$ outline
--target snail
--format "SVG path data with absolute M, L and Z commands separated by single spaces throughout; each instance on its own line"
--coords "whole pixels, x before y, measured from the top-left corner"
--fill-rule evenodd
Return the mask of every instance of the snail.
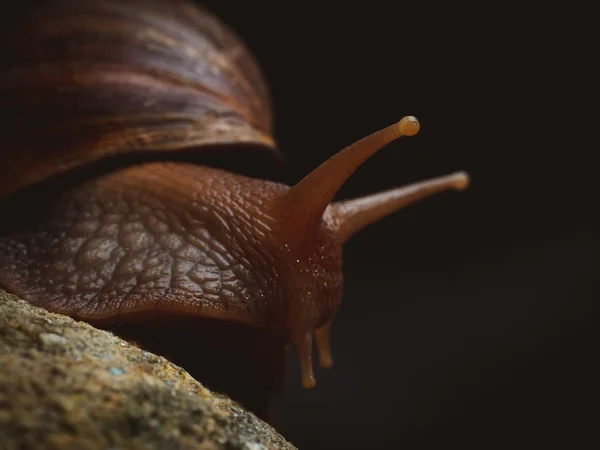
M 403 136 L 414 136 L 419 130 L 419 121 L 410 115 L 344 148 L 291 187 L 205 164 L 202 158 L 212 154 L 281 154 L 273 136 L 269 92 L 258 64 L 241 39 L 214 15 L 187 1 L 52 0 L 29 6 L 4 29 L 0 76 L 0 104 L 7 115 L 0 126 L 0 286 L 33 304 L 112 330 L 171 357 L 208 385 L 226 393 L 262 417 L 267 417 L 271 395 L 280 391 L 287 343 L 291 343 L 300 361 L 302 386 L 315 386 L 312 358 L 314 339 L 322 367 L 331 367 L 330 328 L 342 298 L 342 246 L 353 234 L 401 208 L 439 192 L 466 189 L 469 175 L 459 172 L 361 198 L 334 202 L 337 191 L 358 167 L 382 147 Z

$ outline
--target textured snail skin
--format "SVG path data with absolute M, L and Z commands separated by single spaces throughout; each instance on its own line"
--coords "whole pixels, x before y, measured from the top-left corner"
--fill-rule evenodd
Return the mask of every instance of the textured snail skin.
M 0 282 L 29 302 L 82 319 L 97 319 L 146 311 L 160 311 L 232 321 L 272 330 L 273 334 L 288 337 L 298 325 L 309 332 L 330 318 L 341 297 L 341 248 L 324 222 L 310 254 L 295 254 L 285 242 L 286 233 L 279 230 L 273 203 L 288 190 L 287 186 L 241 176 L 217 169 L 180 163 L 149 163 L 116 171 L 66 193 L 46 208 L 48 212 L 43 220 L 30 230 L 15 233 L 0 239 Z
M 35 225 L 0 237 L 0 285 L 34 304 L 97 324 L 110 323 L 133 324 L 114 330 L 154 349 L 158 346 L 163 354 L 172 353 L 174 358 L 195 360 L 219 366 L 218 375 L 204 369 L 200 379 L 236 396 L 236 382 L 223 382 L 234 374 L 243 385 L 253 378 L 246 373 L 257 369 L 256 386 L 265 385 L 263 395 L 241 396 L 241 400 L 265 418 L 270 390 L 276 390 L 283 380 L 284 344 L 291 337 L 309 334 L 332 317 L 342 296 L 341 249 L 325 221 L 315 240 L 312 253 L 294 253 L 285 241 L 285 230 L 279 230 L 275 206 L 278 199 L 289 190 L 288 186 L 240 176 L 217 169 L 180 163 L 150 163 L 115 171 L 70 190 L 44 205 Z M 221 322 L 232 322 L 263 329 L 268 337 L 255 336 L 257 332 Z M 212 358 L 207 349 L 197 351 L 192 338 L 205 340 L 197 346 L 206 348 L 206 340 L 211 338 Z M 186 337 L 175 344 L 166 346 L 181 329 L 187 329 Z M 245 369 L 222 363 L 233 358 L 238 366 L 243 360 Z M 217 326 L 209 320 L 189 321 L 190 317 L 220 320 Z M 147 333 L 140 324 L 153 324 L 154 332 Z M 248 347 L 240 352 L 241 341 Z M 169 350 L 178 345 L 182 350 Z

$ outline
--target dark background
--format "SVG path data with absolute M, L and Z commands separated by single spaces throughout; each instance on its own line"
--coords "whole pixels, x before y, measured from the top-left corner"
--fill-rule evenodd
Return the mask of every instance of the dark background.
M 204 2 L 242 36 L 258 60 L 271 87 L 276 117 L 276 137 L 288 160 L 286 171 L 274 177 L 292 184 L 342 147 L 411 113 L 421 119 L 421 133 L 387 146 L 358 170 L 338 195 L 340 200 L 459 170 L 467 170 L 473 180 L 468 192 L 439 195 L 372 226 L 353 238 L 345 248 L 345 296 L 332 331 L 335 366 L 331 371 L 317 369 L 317 387 L 302 390 L 295 355 L 291 354 L 288 386 L 282 402 L 284 435 L 300 448 L 425 448 L 471 441 L 482 447 L 530 448 L 558 442 L 571 447 L 596 436 L 598 419 L 597 322 L 599 240 L 595 167 L 588 158 L 598 147 L 577 139 L 591 123 L 583 109 L 571 107 L 573 98 L 581 98 L 585 65 L 572 38 L 585 40 L 586 27 L 566 31 L 572 20 L 562 11 L 485 4 L 485 8 L 382 2 L 242 2 L 216 1 Z

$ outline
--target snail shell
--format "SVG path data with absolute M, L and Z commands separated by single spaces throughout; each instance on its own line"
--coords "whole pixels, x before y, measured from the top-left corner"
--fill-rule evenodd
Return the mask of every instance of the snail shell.
M 203 151 L 235 144 L 239 147 L 259 147 L 276 151 L 271 133 L 272 121 L 268 91 L 257 64 L 240 39 L 211 14 L 184 0 L 152 1 L 83 0 L 79 1 L 45 2 L 21 15 L 4 30 L 0 64 L 0 103 L 7 115 L 0 123 L 0 197 L 54 175 L 112 155 L 139 152 Z

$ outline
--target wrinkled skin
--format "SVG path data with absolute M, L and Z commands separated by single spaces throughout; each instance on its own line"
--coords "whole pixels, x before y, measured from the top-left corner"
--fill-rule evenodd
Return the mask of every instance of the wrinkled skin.
M 295 343 L 311 337 L 316 328 L 330 321 L 339 305 L 342 287 L 341 248 L 325 221 L 309 247 L 300 249 L 288 244 L 287 231 L 278 223 L 277 200 L 289 190 L 287 186 L 243 177 L 219 170 L 179 163 L 150 163 L 116 171 L 68 190 L 49 202 L 42 202 L 36 221 L 0 236 L 0 286 L 39 306 L 105 326 L 142 344 L 161 348 L 161 353 L 202 366 L 197 375 L 213 381 L 213 388 L 239 392 L 233 379 L 220 386 L 221 382 L 244 370 L 257 365 L 256 374 L 249 376 L 263 393 L 278 390 L 283 379 L 284 345 L 289 340 Z M 238 392 L 239 400 L 253 406 L 261 413 L 268 408 L 266 402 Z M 224 355 L 237 362 L 223 364 Z M 310 351 L 300 358 L 311 358 Z

